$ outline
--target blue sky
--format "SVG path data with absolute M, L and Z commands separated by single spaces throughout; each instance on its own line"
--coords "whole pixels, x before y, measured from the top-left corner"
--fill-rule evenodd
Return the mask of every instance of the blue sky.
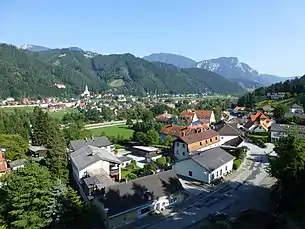
M 19 46 L 23 44 L 34 44 L 47 46 L 52 48 L 74 46 L 104 54 L 129 52 L 141 57 L 156 52 L 167 52 L 185 55 L 197 61 L 224 56 L 234 56 L 261 72 L 286 76 L 303 75 L 305 71 L 304 61 L 305 57 L 305 0 L 290 1 L 286 0 L 153 0 L 90 0 L 86 1 L 76 0 L 5 0 L 0 2 L 0 42 L 9 43 Z

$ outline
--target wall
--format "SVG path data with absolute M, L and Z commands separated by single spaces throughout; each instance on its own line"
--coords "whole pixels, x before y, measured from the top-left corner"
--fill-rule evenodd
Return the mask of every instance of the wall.
M 178 160 L 182 160 L 187 158 L 191 155 L 188 153 L 190 153 L 188 149 L 190 148 L 191 150 L 195 148 L 198 151 L 203 151 L 216 147 L 220 145 L 219 142 L 220 137 L 218 135 L 216 140 L 216 138 L 211 139 L 213 140 L 211 141 L 210 139 L 201 141 L 201 144 L 198 142 L 191 144 L 187 145 L 187 144 L 180 141 L 177 141 L 173 143 L 174 145 L 174 155 Z
M 223 165 L 217 169 L 212 172 L 210 172 L 197 163 L 191 159 L 187 159 L 189 160 L 185 160 L 178 162 L 174 165 L 174 169 L 177 174 L 196 180 L 206 183 L 210 183 L 214 180 L 218 179 L 224 176 L 233 170 L 233 160 Z M 190 176 L 189 171 L 193 172 L 192 173 L 192 176 Z
M 213 123 L 217 122 L 216 121 L 214 112 L 212 111 L 210 119 L 210 124 Z
M 197 163 L 191 159 L 187 159 L 187 160 L 180 161 L 176 163 L 173 167 L 176 173 L 179 175 L 190 178 L 196 180 L 206 183 L 210 183 L 209 176 L 209 171 L 208 171 Z M 192 173 L 192 176 L 189 175 L 189 171 L 193 172 Z
M 103 161 L 101 160 L 97 162 L 80 171 L 79 170 L 78 179 L 80 179 L 85 176 L 85 172 L 92 172 L 97 170 L 102 169 L 109 175 L 109 162 Z
M 282 137 L 286 137 L 287 135 L 287 133 L 283 132 L 279 132 L 271 131 L 271 141 L 273 142 L 278 140 Z

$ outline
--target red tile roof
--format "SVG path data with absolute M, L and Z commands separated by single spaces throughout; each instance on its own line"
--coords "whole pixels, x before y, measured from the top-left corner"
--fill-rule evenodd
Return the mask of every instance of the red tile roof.
M 201 132 L 192 134 L 182 137 L 180 137 L 181 140 L 188 144 L 192 144 L 198 142 L 213 138 L 219 136 L 219 135 L 216 131 L 212 130 L 206 130 Z

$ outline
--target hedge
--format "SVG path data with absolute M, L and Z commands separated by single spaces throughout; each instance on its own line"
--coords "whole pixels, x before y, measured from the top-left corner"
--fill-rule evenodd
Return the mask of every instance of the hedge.
M 241 166 L 242 161 L 239 159 L 235 159 L 233 163 L 233 169 L 236 170 Z

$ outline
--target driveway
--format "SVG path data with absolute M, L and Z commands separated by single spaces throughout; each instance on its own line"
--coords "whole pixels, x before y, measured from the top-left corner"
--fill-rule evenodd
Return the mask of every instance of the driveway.
M 141 229 L 145 228 L 150 229 L 161 229 L 176 228 L 174 229 L 196 228 L 196 222 L 216 211 L 224 211 L 233 216 L 237 214 L 245 208 L 251 208 L 266 209 L 269 202 L 270 187 L 275 183 L 274 179 L 270 178 L 265 170 L 268 166 L 267 153 L 272 151 L 273 146 L 270 143 L 267 148 L 262 149 L 250 143 L 242 143 L 243 145 L 248 147 L 249 149 L 246 160 L 241 168 L 228 180 L 215 191 L 207 192 L 201 196 L 197 195 L 193 197 L 195 201 L 189 200 L 187 207 L 182 208 L 171 211 L 166 219 L 161 219 L 149 222 L 149 216 L 142 219 L 147 221 L 140 226 L 138 221 L 136 226 L 130 227 L 131 225 L 127 228 L 132 228 Z

